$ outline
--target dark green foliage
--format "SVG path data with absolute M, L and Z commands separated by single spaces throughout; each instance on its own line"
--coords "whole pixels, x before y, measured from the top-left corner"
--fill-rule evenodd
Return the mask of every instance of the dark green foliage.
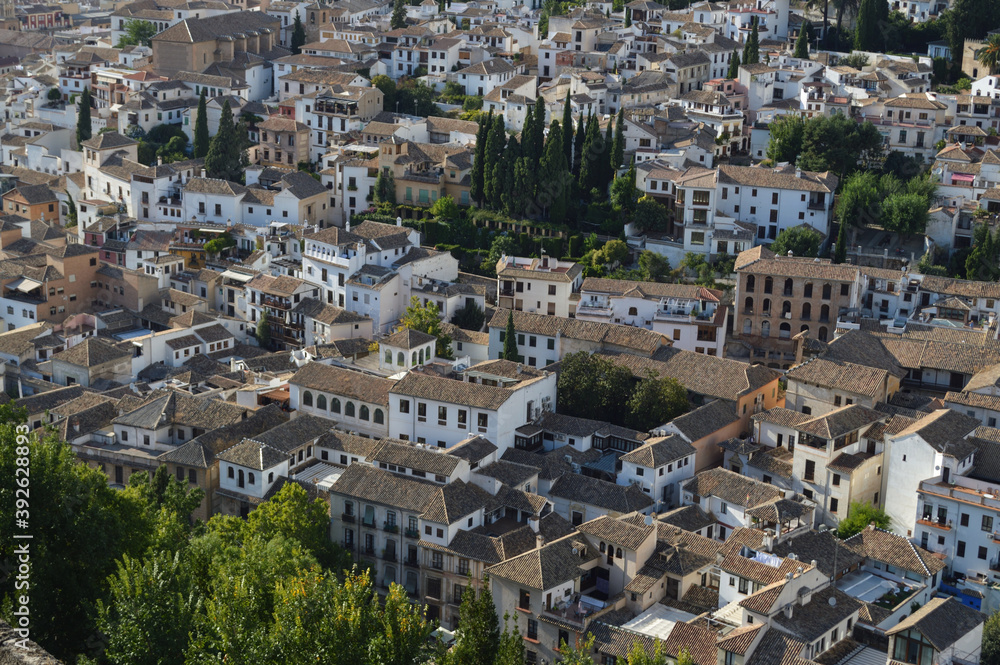
M 924 232 L 928 218 L 928 202 L 926 197 L 916 193 L 900 193 L 889 197 L 882 202 L 881 224 L 885 229 L 905 235 L 919 234 Z
M 457 632 L 455 645 L 448 657 L 448 662 L 457 665 L 493 665 L 498 653 L 501 641 L 501 633 L 488 578 L 482 581 L 481 588 L 478 593 L 474 585 L 469 583 L 463 592 L 459 612 L 459 628 Z
M 947 14 L 946 38 L 950 44 L 952 59 L 961 64 L 964 43 L 965 39 L 983 39 L 989 31 L 1000 25 L 1000 4 L 993 0 L 954 0 Z M 979 75 L 985 75 L 989 72 L 983 72 Z
M 635 186 L 636 176 L 634 158 L 628 171 L 614 180 L 611 187 L 611 204 L 616 211 L 620 211 L 626 214 L 630 214 L 635 211 L 638 199 L 641 193 Z
M 391 78 L 383 74 L 372 77 L 372 85 L 383 93 L 383 110 L 391 112 L 395 112 L 396 108 L 395 104 L 396 100 L 396 84 Z
M 973 245 L 965 264 L 965 278 L 980 281 L 997 281 L 1000 277 L 1000 266 L 998 266 L 998 252 L 1000 252 L 1000 229 L 995 234 L 991 234 L 988 224 L 979 223 L 974 230 Z M 923 267 L 923 261 L 919 267 Z
M 482 328 L 485 318 L 485 312 L 473 301 L 468 304 L 464 307 L 455 311 L 451 322 L 458 327 L 468 330 L 478 331 Z
M 584 116 L 581 112 L 579 116 L 576 130 L 574 136 L 573 160 L 571 164 L 572 173 L 578 178 L 580 173 L 584 148 L 584 144 L 586 137 L 586 128 Z
M 640 230 L 644 232 L 649 231 L 665 231 L 669 223 L 669 217 L 667 209 L 650 197 L 642 197 L 636 204 L 632 219 L 635 226 Z
M 207 155 L 211 140 L 208 127 L 206 89 L 203 87 L 200 94 L 194 131 L 193 152 L 193 158 L 201 158 Z
M 751 33 L 744 45 L 741 62 L 742 65 L 758 63 L 760 58 L 759 49 L 759 29 L 757 20 L 753 18 Z
M 778 235 L 771 247 L 772 251 L 779 255 L 786 255 L 790 250 L 795 256 L 804 257 L 814 257 L 818 256 L 819 247 L 822 241 L 822 237 L 818 230 L 806 226 L 797 226 L 784 229 Z
M 234 121 L 228 98 L 223 105 L 221 113 L 218 132 L 211 140 L 208 152 L 205 158 L 205 168 L 209 177 L 238 182 L 242 181 L 244 171 L 248 165 L 248 161 L 245 150 L 248 143 L 248 138 L 244 130 L 241 136 L 238 127 Z
M 395 0 L 393 11 L 391 17 L 390 25 L 393 30 L 403 28 L 406 26 L 406 8 L 404 0 Z
M 437 337 L 436 355 L 441 358 L 452 359 L 451 338 L 442 328 L 441 324 L 440 311 L 437 304 L 431 300 L 423 305 L 418 297 L 413 296 L 400 321 L 402 327 L 423 332 Z
M 614 364 L 609 359 L 584 352 L 569 353 L 562 359 L 558 382 L 558 408 L 560 413 L 586 418 L 609 421 L 618 424 L 624 424 L 625 412 L 621 407 L 623 397 L 632 393 L 632 376 L 630 371 Z
M 301 48 L 306 42 L 307 36 L 298 11 L 296 11 L 293 25 L 293 29 L 290 41 L 290 48 L 293 55 L 297 55 L 301 53 Z
M 486 206 L 494 210 L 499 210 L 502 205 L 503 183 L 503 175 L 500 171 L 502 158 L 506 145 L 505 123 L 502 115 L 492 116 L 492 122 L 487 136 L 484 169 L 484 198 Z
M 399 112 L 410 114 L 421 117 L 436 116 L 442 115 L 441 109 L 436 105 L 437 93 L 430 87 L 415 78 L 405 78 L 399 81 L 395 89 L 394 100 L 398 105 Z M 414 77 L 422 75 L 419 70 L 414 72 Z M 395 106 L 388 110 L 396 111 Z
M 878 529 L 889 530 L 891 526 L 891 518 L 882 510 L 869 504 L 857 502 L 852 502 L 849 509 L 848 517 L 840 522 L 837 529 L 837 535 L 840 539 L 844 540 L 860 532 L 873 522 Z
M 492 124 L 492 110 L 488 116 L 480 116 L 477 133 L 474 157 L 471 171 L 470 198 L 482 207 L 485 197 L 485 185 L 487 160 L 486 156 L 487 136 Z
M 801 153 L 793 161 L 802 169 L 812 171 L 831 171 L 841 177 L 855 170 L 858 166 L 877 161 L 881 157 L 883 142 L 882 136 L 871 122 L 858 123 L 840 114 L 830 116 L 816 116 L 805 122 L 802 132 Z M 794 131 L 785 145 L 794 149 Z M 783 147 L 779 152 L 784 156 L 789 156 Z M 769 145 L 769 158 L 772 152 Z
M 624 125 L 624 109 L 620 109 L 616 117 L 614 138 L 611 150 L 611 166 L 612 168 L 611 179 L 615 178 L 619 169 L 623 166 L 625 148 Z
M 625 425 L 640 431 L 648 431 L 656 427 L 663 425 L 689 410 L 690 406 L 685 388 L 673 377 L 660 377 L 654 372 L 650 372 L 646 378 L 639 380 L 627 402 L 628 412 Z
M 802 26 L 798 37 L 796 41 L 794 50 L 793 57 L 801 59 L 809 59 L 809 36 L 811 24 L 807 21 Z
M 855 32 L 854 49 L 861 51 L 872 51 L 879 52 L 882 48 L 882 40 L 879 28 L 879 12 L 878 3 L 887 4 L 882 0 L 861 0 Z
M 517 339 L 517 335 L 513 320 L 513 311 L 508 311 L 508 319 L 506 324 L 503 342 L 503 350 L 500 356 L 501 359 L 517 362 L 522 362 L 522 356 L 518 353 Z
M 518 190 L 517 175 L 517 166 L 522 158 L 521 146 L 516 137 L 511 136 L 497 166 L 495 176 L 500 193 L 500 204 L 498 208 L 503 210 L 508 216 L 517 217 L 523 208 L 523 200 L 522 193 Z
M 766 157 L 776 164 L 783 162 L 794 163 L 801 152 L 805 126 L 805 122 L 799 115 L 783 115 L 769 125 L 770 138 Z
M 846 230 L 847 226 L 842 220 L 839 224 L 838 233 L 834 255 L 832 261 L 836 264 L 841 264 L 846 262 L 847 248 L 847 235 Z
M 62 98 L 62 94 L 59 87 L 52 87 L 47 93 L 46 98 L 51 102 L 59 102 Z
M 396 203 L 396 191 L 393 172 L 387 168 L 379 171 L 374 188 L 374 200 L 376 204 L 388 204 L 393 207 Z
M 727 75 L 727 79 L 738 79 L 739 75 L 739 70 L 741 63 L 739 49 L 734 49 L 731 58 Z
M 71 194 L 67 193 L 68 200 L 67 205 L 67 209 L 66 226 L 69 227 L 77 225 L 78 212 L 73 198 Z
M 565 220 L 572 177 L 565 159 L 563 149 L 561 128 L 558 121 L 553 121 L 545 147 L 545 153 L 541 163 L 538 198 L 541 207 L 547 211 L 549 220 L 554 223 L 561 224 Z
M 80 97 L 78 109 L 78 117 L 76 133 L 77 141 L 78 145 L 92 136 L 91 113 L 91 94 L 89 88 L 85 88 Z
M 983 627 L 980 661 L 981 665 L 1000 665 L 1000 612 L 993 612 L 986 621 Z
M 134 19 L 127 20 L 124 25 L 125 33 L 120 38 L 116 48 L 123 48 L 130 45 L 140 45 L 148 47 L 151 46 L 151 38 L 157 34 L 156 27 L 150 21 Z
M 270 348 L 271 340 L 271 328 L 268 314 L 267 314 L 266 310 L 262 310 L 260 319 L 258 322 L 256 329 L 256 337 L 261 348 L 268 349 Z
M 571 107 L 569 90 L 567 90 L 564 105 L 562 121 L 561 127 L 563 128 L 563 148 L 567 164 L 572 164 L 573 160 L 573 131 Z

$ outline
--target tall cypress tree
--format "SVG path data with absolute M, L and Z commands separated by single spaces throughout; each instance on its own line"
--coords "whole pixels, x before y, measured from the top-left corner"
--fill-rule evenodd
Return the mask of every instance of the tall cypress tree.
M 861 0 L 857 18 L 854 46 L 856 50 L 867 51 L 880 51 L 879 9 L 878 4 L 881 0 Z
M 471 171 L 470 198 L 482 206 L 484 198 L 484 190 L 486 162 L 486 150 L 487 136 L 492 120 L 492 110 L 488 116 L 479 116 L 479 127 L 477 131 L 474 159 Z
M 494 210 L 499 210 L 502 205 L 502 176 L 499 171 L 501 160 L 506 144 L 506 137 L 503 116 L 498 114 L 492 117 L 491 127 L 487 136 L 486 147 L 486 160 L 484 166 L 484 198 L 488 206 Z
M 583 148 L 586 132 L 586 128 L 584 116 L 581 112 L 579 116 L 578 123 L 574 138 L 574 145 L 572 167 L 572 172 L 578 179 L 580 173 Z
M 78 145 L 92 136 L 91 115 L 91 96 L 89 88 L 85 88 L 81 95 L 78 107 L 78 117 L 76 133 Z
M 751 33 L 744 46 L 742 64 L 754 64 L 759 62 L 759 37 L 758 22 L 755 16 L 752 20 L 752 28 Z
M 573 134 L 572 123 L 571 105 L 570 100 L 570 93 L 568 89 L 567 91 L 564 105 L 562 122 L 563 132 L 563 147 L 566 157 L 567 163 L 572 163 Z
M 604 194 L 613 177 L 613 142 L 614 120 L 612 117 L 607 124 L 601 151 L 598 155 L 598 159 L 601 166 L 599 188 Z
M 290 49 L 295 56 L 301 53 L 301 48 L 306 42 L 306 32 L 303 25 L 298 11 L 296 11 L 295 17 L 293 25 L 293 30 L 290 41 Z
M 734 49 L 729 65 L 729 69 L 727 73 L 727 79 L 737 79 L 739 75 L 740 59 L 739 49 Z
M 209 148 L 211 138 L 209 132 L 208 126 L 207 111 L 206 88 L 203 87 L 200 94 L 194 131 L 193 144 L 193 157 L 198 158 L 202 158 L 206 156 Z
M 632 23 L 631 18 L 631 9 L 627 8 L 625 10 L 625 20 L 624 27 L 630 27 Z
M 571 182 L 563 149 L 561 128 L 558 120 L 554 120 L 550 129 L 548 139 L 545 145 L 545 153 L 541 163 L 541 172 L 539 197 L 547 208 L 550 221 L 556 224 L 561 224 L 565 219 L 570 186 Z
M 205 168 L 209 177 L 238 182 L 243 179 L 246 138 L 239 136 L 228 98 L 223 104 L 218 131 L 211 141 L 205 159 Z
M 845 220 L 841 220 L 839 226 L 838 234 L 832 263 L 841 264 L 846 261 L 847 250 L 846 243 L 847 243 L 846 230 L 847 224 Z
M 405 27 L 406 25 L 406 10 L 404 0 L 395 0 L 393 11 L 391 17 L 390 25 L 393 30 Z
M 503 349 L 500 358 L 511 361 L 517 362 L 521 362 L 521 357 L 518 352 L 517 341 L 517 335 L 513 319 L 513 310 L 509 310 L 504 336 Z
M 449 656 L 457 663 L 493 663 L 500 646 L 501 631 L 489 586 L 489 579 L 485 577 L 479 594 L 471 583 L 466 587 L 462 597 L 459 613 L 459 627 L 455 644 Z
M 600 178 L 600 167 L 595 153 L 600 147 L 596 145 L 600 139 L 600 133 L 596 119 L 591 115 L 588 119 L 586 132 L 582 152 L 582 157 L 579 178 L 579 186 L 581 191 L 585 196 L 589 196 L 590 191 L 597 186 Z
M 540 96 L 534 107 L 534 125 L 535 131 L 532 137 L 533 144 L 532 147 L 532 153 L 536 159 L 540 160 L 543 154 L 545 137 L 544 133 L 545 123 L 545 107 L 544 102 Z
M 613 143 L 611 151 L 611 158 L 610 162 L 612 170 L 612 180 L 623 164 L 625 148 L 624 127 L 624 110 L 623 108 L 618 111 L 615 123 L 615 131 Z
M 809 47 L 808 42 L 810 25 L 808 21 L 807 21 L 801 26 L 799 35 L 796 41 L 793 57 L 801 59 L 809 59 Z
M 520 145 L 516 137 L 512 136 L 508 141 L 501 160 L 501 166 L 499 172 L 499 176 L 501 180 L 501 198 L 502 208 L 509 217 L 519 217 L 521 208 L 520 197 L 517 189 L 516 172 L 522 156 Z

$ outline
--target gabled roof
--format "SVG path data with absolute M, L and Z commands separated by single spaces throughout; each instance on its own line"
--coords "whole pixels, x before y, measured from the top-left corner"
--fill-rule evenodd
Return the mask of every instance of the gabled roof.
M 937 558 L 934 554 L 915 545 L 906 538 L 870 525 L 859 533 L 844 541 L 845 546 L 849 547 L 859 555 L 879 561 L 928 578 L 943 569 L 947 565 L 944 560 Z
M 531 589 L 546 590 L 575 579 L 582 574 L 580 566 L 599 556 L 592 548 L 580 549 L 572 535 L 486 569 L 489 575 L 511 581 Z
M 929 641 L 938 652 L 942 652 L 963 638 L 986 620 L 986 615 L 967 606 L 953 597 L 933 598 L 915 612 L 887 631 L 886 635 L 893 635 L 906 630 L 915 629 Z

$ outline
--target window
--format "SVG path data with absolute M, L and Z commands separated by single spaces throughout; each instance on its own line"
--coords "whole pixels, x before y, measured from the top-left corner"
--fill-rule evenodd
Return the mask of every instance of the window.
M 417 416 L 418 422 L 426 422 L 426 403 L 417 403 Z
M 992 532 L 993 528 L 993 517 L 989 515 L 983 515 L 982 520 L 981 527 L 982 531 Z
M 962 513 L 960 517 L 960 525 L 963 527 L 967 527 L 969 524 L 969 514 Z
M 815 461 L 811 460 L 807 460 L 805 465 L 805 469 L 804 480 L 812 483 L 815 479 Z
M 484 413 L 478 413 L 477 416 L 477 425 L 480 432 L 485 432 L 488 428 L 488 414 Z
M 961 558 L 965 558 L 966 543 L 963 541 L 958 541 L 956 551 L 956 556 Z
M 521 588 L 519 595 L 518 607 L 519 609 L 530 610 L 530 592 Z
M 401 399 L 399 402 L 399 407 L 400 413 L 407 414 L 410 412 L 410 405 L 409 400 L 405 400 Z
M 838 512 L 839 504 L 839 500 L 836 498 L 831 498 L 830 503 L 830 509 L 829 507 L 830 512 L 835 514 Z

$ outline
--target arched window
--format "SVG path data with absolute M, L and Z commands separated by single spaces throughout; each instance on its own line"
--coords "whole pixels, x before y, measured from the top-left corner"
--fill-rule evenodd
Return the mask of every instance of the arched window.
M 767 294 L 771 294 L 773 290 L 773 279 L 769 276 L 765 278 L 764 291 Z
M 828 322 L 829 320 L 830 309 L 829 305 L 821 305 L 820 318 L 820 322 Z
M 744 320 L 743 329 L 743 334 L 747 335 L 751 334 L 752 330 L 752 321 L 748 318 Z
M 400 366 L 404 366 L 405 364 L 405 354 L 402 352 L 398 352 L 397 355 L 397 362 L 396 364 Z
M 793 280 L 790 278 L 786 278 L 784 285 L 783 294 L 786 296 L 791 296 L 793 292 Z
M 779 339 L 789 339 L 791 335 L 791 327 L 789 323 L 784 322 L 779 325 Z
M 753 305 L 754 303 L 753 298 L 748 296 L 745 300 L 745 313 L 752 314 L 753 312 Z
M 386 350 L 384 356 L 384 360 L 385 364 L 390 365 L 392 364 L 392 353 L 390 350 Z
M 320 394 L 317 396 L 316 405 L 317 409 L 326 411 L 327 407 L 327 400 L 325 395 Z
M 811 282 L 807 282 L 804 287 L 803 297 L 807 298 L 811 298 L 813 294 L 813 285 Z
M 827 300 L 831 299 L 831 288 L 832 288 L 830 284 L 824 284 L 822 290 L 822 299 Z
M 782 302 L 782 317 L 791 313 L 791 304 L 788 300 Z
M 605 542 L 601 541 L 599 544 L 599 549 L 602 554 L 606 552 L 606 546 Z
M 417 365 L 417 354 L 414 350 L 414 352 L 411 352 L 411 365 Z
M 244 487 L 244 472 L 242 469 L 238 471 L 238 478 L 237 483 L 240 488 Z
M 827 341 L 828 332 L 826 327 L 820 327 L 818 332 L 818 336 L 819 340 L 824 342 Z
M 303 394 L 303 406 L 313 406 L 313 394 L 309 391 L 305 391 Z
M 228 478 L 232 479 L 233 477 L 234 479 L 234 470 L 232 466 L 228 467 Z
M 769 337 L 770 331 L 770 321 L 763 321 L 761 325 L 761 336 L 767 338 L 765 337 Z
M 330 412 L 339 414 L 341 411 L 341 405 L 339 399 L 334 397 L 335 398 L 331 398 L 330 407 Z
M 636 316 L 637 314 L 637 308 L 635 307 L 630 307 L 628 311 L 628 315 L 631 316 Z
M 808 333 L 809 331 L 809 326 L 807 325 L 802 325 L 800 329 L 800 333 L 803 332 Z
M 344 415 L 348 417 L 355 417 L 355 406 L 352 401 L 345 402 Z
M 424 361 L 424 349 L 420 349 L 419 351 L 418 358 L 419 364 L 423 365 Z
M 248 482 L 251 486 L 255 484 L 255 474 L 251 471 L 248 476 Z
M 616 551 L 616 558 L 623 558 L 623 556 L 621 548 L 619 546 Z
M 771 308 L 771 301 L 769 298 L 765 298 L 762 303 L 762 313 L 766 316 L 770 316 Z
M 746 292 L 754 292 L 755 288 L 755 275 L 748 275 L 746 281 Z
M 811 303 L 805 302 L 802 306 L 801 319 L 805 320 L 809 320 L 811 317 Z
M 272 472 L 271 471 L 268 475 L 268 482 L 269 484 L 274 482 L 274 473 Z
M 367 421 L 370 419 L 370 413 L 369 409 L 366 405 L 362 405 L 359 410 L 359 419 Z
M 384 424 L 384 414 L 382 409 L 375 408 L 374 413 L 373 422 L 376 424 Z

